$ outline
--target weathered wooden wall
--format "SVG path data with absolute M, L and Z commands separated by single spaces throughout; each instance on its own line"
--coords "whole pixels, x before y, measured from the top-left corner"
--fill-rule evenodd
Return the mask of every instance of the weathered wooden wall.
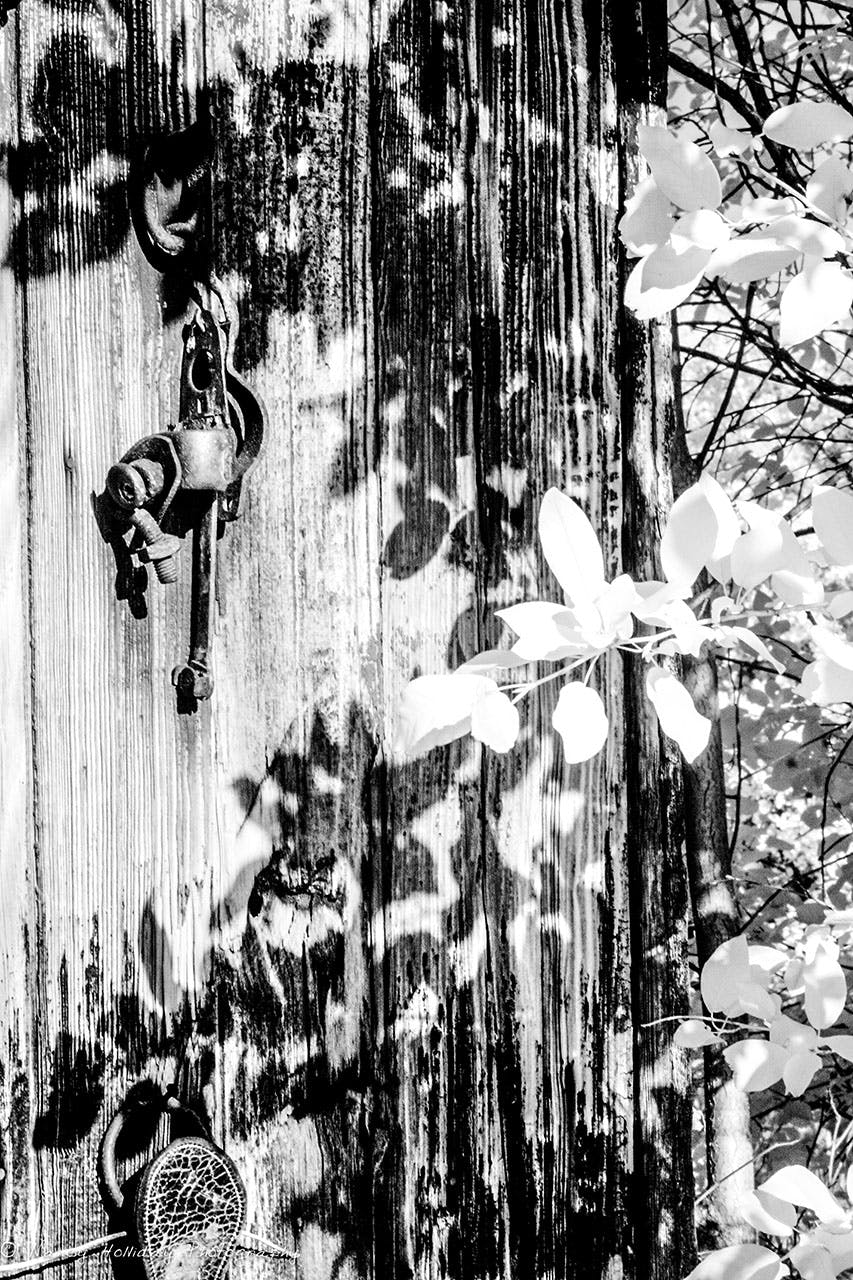
M 518 750 L 503 763 L 465 743 L 407 765 L 392 752 L 394 702 L 415 670 L 441 670 L 489 643 L 493 607 L 553 590 L 535 553 L 535 510 L 547 485 L 559 482 L 587 506 L 616 568 L 623 534 L 623 434 L 634 421 L 619 384 L 619 122 L 608 5 L 339 0 L 105 0 L 100 4 L 25 1 L 0 39 L 5 75 L 0 107 L 8 179 L 0 209 L 10 227 L 0 287 L 3 534 L 1 1015 L 2 1236 L 20 1257 L 99 1233 L 104 1225 L 92 1169 L 103 1123 L 137 1079 L 171 1083 L 206 1114 L 246 1177 L 254 1227 L 295 1247 L 302 1277 L 669 1277 L 690 1251 L 672 1215 L 690 1193 L 666 1155 L 685 1082 L 665 1035 L 645 1042 L 631 1011 L 668 1013 L 681 936 L 654 939 L 655 827 L 629 834 L 625 723 L 651 741 L 640 710 L 628 717 L 619 663 L 600 673 L 615 730 L 605 754 L 584 768 L 566 768 L 549 732 L 555 693 L 546 685 Z M 213 101 L 221 158 L 216 200 L 218 270 L 241 305 L 237 365 L 262 392 L 269 411 L 268 449 L 246 492 L 244 516 L 222 541 L 213 703 L 178 717 L 168 674 L 186 644 L 188 554 L 177 588 L 121 589 L 90 507 L 111 461 L 175 415 L 182 298 L 142 258 L 129 227 L 126 166 L 140 140 L 191 121 L 203 87 Z M 657 519 L 658 470 L 643 463 L 638 486 Z M 678 835 L 660 853 L 678 900 Z M 657 963 L 649 997 L 629 962 Z M 244 1258 L 234 1274 L 265 1275 L 270 1264 Z M 630 43 L 635 15 L 612 8 Z M 630 939 L 629 899 L 646 931 Z M 643 1182 L 630 1182 L 635 1141 Z M 629 878 L 629 849 L 645 869 Z M 647 1202 L 663 1214 L 650 1232 Z

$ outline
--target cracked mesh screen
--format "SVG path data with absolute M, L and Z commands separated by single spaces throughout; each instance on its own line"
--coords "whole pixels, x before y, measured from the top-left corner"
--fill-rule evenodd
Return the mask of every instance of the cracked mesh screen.
M 204 1138 L 188 1137 L 175 1140 L 151 1162 L 140 1183 L 136 1201 L 136 1224 L 148 1280 L 222 1280 L 244 1223 L 246 1206 L 245 1190 L 236 1168 L 230 1159 Z

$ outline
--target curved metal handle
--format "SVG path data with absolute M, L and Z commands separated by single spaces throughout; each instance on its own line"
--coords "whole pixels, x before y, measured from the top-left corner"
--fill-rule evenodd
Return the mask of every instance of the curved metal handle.
M 243 478 L 256 463 L 261 452 L 263 443 L 266 418 L 265 408 L 260 398 L 235 371 L 226 365 L 226 389 L 229 401 L 229 407 L 232 411 L 236 408 L 240 418 L 239 427 L 240 442 L 235 457 L 235 478 Z
M 114 1115 L 103 1135 L 99 1146 L 97 1162 L 99 1188 L 102 1200 L 108 1212 L 120 1213 L 125 1207 L 125 1197 L 120 1185 L 116 1165 L 116 1154 L 117 1144 L 127 1120 L 127 1109 L 123 1105 Z M 209 1131 L 196 1113 L 173 1096 L 162 1096 L 160 1104 L 162 1111 L 173 1116 L 180 1114 L 189 1134 L 211 1141 Z
M 124 1196 L 117 1178 L 115 1154 L 117 1142 L 125 1122 L 124 1112 L 120 1109 L 114 1116 L 103 1136 L 99 1147 L 97 1164 L 99 1187 L 102 1200 L 107 1210 L 118 1213 L 124 1208 Z
M 156 140 L 148 145 L 132 168 L 130 178 L 132 219 L 139 243 L 148 261 L 160 272 L 187 265 L 197 254 L 200 226 L 202 219 L 205 186 L 210 173 L 213 151 L 210 131 L 204 123 L 197 122 L 187 128 Z

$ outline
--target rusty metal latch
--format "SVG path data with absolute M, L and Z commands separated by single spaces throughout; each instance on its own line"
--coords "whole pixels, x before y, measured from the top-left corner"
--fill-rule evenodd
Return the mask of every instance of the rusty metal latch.
M 238 518 L 242 482 L 257 460 L 263 442 L 265 415 L 261 401 L 228 364 L 228 341 L 231 328 L 220 290 L 195 288 L 195 312 L 184 328 L 178 421 L 165 431 L 147 437 L 133 445 L 109 471 L 100 504 L 101 527 L 108 540 L 129 538 L 128 549 L 141 563 L 150 563 L 163 585 L 178 581 L 177 555 L 187 534 L 192 534 L 192 597 L 189 659 L 173 670 L 172 679 L 185 709 L 193 709 L 196 702 L 210 697 L 213 689 L 210 652 L 215 595 L 217 544 L 223 525 Z

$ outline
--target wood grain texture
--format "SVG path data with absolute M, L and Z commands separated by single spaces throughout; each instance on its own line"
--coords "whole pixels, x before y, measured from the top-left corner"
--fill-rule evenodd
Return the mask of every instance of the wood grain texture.
M 14 1190 L 7 1188 L 0 1202 L 3 1238 L 24 1226 L 30 1177 L 29 1153 L 25 1125 L 33 1058 L 30 1022 L 21 987 L 32 935 L 21 927 L 23 910 L 28 901 L 27 877 L 32 841 L 28 770 L 30 732 L 28 718 L 29 691 L 28 596 L 25 528 L 28 503 L 24 464 L 24 437 L 18 399 L 21 390 L 15 353 L 18 343 L 15 279 L 7 254 L 11 237 L 14 203 L 6 178 L 0 184 L 0 242 L 3 248 L 3 265 L 0 269 L 0 347 L 6 355 L 0 366 L 0 501 L 4 515 L 0 547 L 0 717 L 0 847 L 2 854 L 3 892 L 0 896 L 0 943 L 4 981 L 1 993 L 3 1037 L 0 1053 L 0 1132 L 2 1136 L 2 1165 Z M 16 128 L 16 102 L 9 92 L 0 94 L 0 128 L 5 138 Z M 13 52 L 7 43 L 0 51 L 3 85 L 13 84 Z
M 19 695 L 2 747 L 29 762 L 29 817 L 12 768 L 2 772 L 25 836 L 12 846 L 3 949 L 3 1222 L 19 1256 L 103 1230 L 92 1167 L 102 1125 L 133 1083 L 151 1077 L 201 1108 L 246 1177 L 252 1226 L 296 1249 L 304 1278 L 676 1277 L 690 1252 L 687 1207 L 685 1073 L 663 1032 L 647 1040 L 635 1024 L 673 1011 L 683 989 L 684 901 L 661 876 L 682 874 L 675 762 L 663 760 L 671 791 L 644 797 L 640 783 L 661 761 L 657 734 L 617 659 L 595 674 L 615 727 L 605 753 L 582 768 L 565 766 L 549 726 L 556 690 L 543 686 L 516 751 L 503 761 L 463 742 L 408 764 L 393 751 L 394 706 L 416 671 L 439 671 L 495 641 L 494 608 L 556 591 L 536 550 L 535 512 L 549 484 L 565 486 L 590 512 L 614 574 L 621 564 L 627 487 L 637 539 L 650 544 L 669 493 L 667 348 L 635 364 L 636 405 L 625 393 L 615 232 L 626 134 L 614 67 L 614 6 L 585 3 L 424 5 L 412 0 L 290 0 L 277 6 L 206 0 L 66 8 L 26 0 L 6 49 L 17 79 L 7 101 L 10 183 L 18 214 L 1 314 L 17 306 L 20 389 L 7 449 L 23 466 L 20 536 L 5 558 L 3 597 L 27 603 L 28 634 L 5 636 L 1 671 L 33 694 L 29 722 Z M 127 445 L 175 416 L 183 295 L 144 262 L 129 232 L 125 170 L 140 140 L 186 123 L 209 100 L 219 149 L 213 203 L 217 270 L 240 312 L 235 361 L 268 404 L 268 447 L 219 550 L 214 700 L 193 717 L 176 715 L 168 674 L 187 641 L 188 554 L 176 588 L 120 582 L 93 520 L 89 496 Z M 234 1274 L 264 1275 L 270 1264 L 244 1256 Z M 653 413 L 641 408 L 662 369 Z

